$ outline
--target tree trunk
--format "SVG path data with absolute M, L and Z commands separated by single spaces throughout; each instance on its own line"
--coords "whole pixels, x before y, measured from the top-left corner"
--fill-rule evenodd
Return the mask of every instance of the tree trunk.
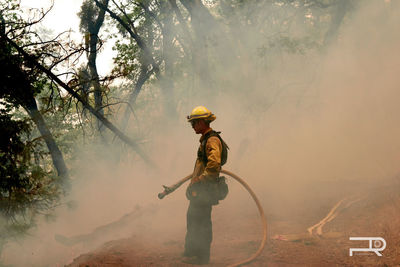
M 208 54 L 207 43 L 208 31 L 212 29 L 210 27 L 215 27 L 215 25 L 211 26 L 215 20 L 208 11 L 203 5 L 200 0 L 179 0 L 188 11 L 190 15 L 191 19 L 191 23 L 194 31 L 195 39 L 193 43 L 192 55 L 194 66 L 195 71 L 200 79 L 199 88 L 210 89 L 213 87 L 212 82 L 211 76 L 209 71 Z
M 68 183 L 69 177 L 68 170 L 64 161 L 63 156 L 51 133 L 48 128 L 43 118 L 43 117 L 39 111 L 37 106 L 36 101 L 33 96 L 29 99 L 27 99 L 27 103 L 24 107 L 36 125 L 46 144 L 49 151 L 55 168 L 56 168 L 58 175 L 63 183 Z
M 95 108 L 100 114 L 104 115 L 103 104 L 102 93 L 102 89 L 99 81 L 99 77 L 96 63 L 99 39 L 98 34 L 100 29 L 103 24 L 105 15 L 105 10 L 100 8 L 99 10 L 99 14 L 94 24 L 89 25 L 89 31 L 90 37 L 89 35 L 90 40 L 88 60 L 88 65 L 90 72 L 91 80 L 94 90 Z M 103 128 L 101 123 L 102 122 L 98 121 L 98 130 L 102 133 Z M 103 4 L 108 7 L 109 0 L 105 0 Z
M 349 0 L 340 0 L 336 2 L 335 11 L 332 15 L 332 18 L 330 26 L 325 35 L 324 38 L 323 44 L 325 48 L 327 47 L 337 39 L 339 29 L 342 22 L 347 12 L 347 10 L 349 6 L 350 5 Z
M 174 54 L 175 50 L 173 46 L 173 41 L 174 35 L 172 29 L 173 21 L 171 16 L 164 16 L 162 20 L 164 26 L 162 32 L 163 36 L 162 41 L 163 57 L 165 65 L 165 72 L 162 78 L 162 86 L 164 94 L 164 105 L 169 118 L 177 118 L 176 109 L 175 99 L 174 92 L 174 83 L 173 79 L 174 73 L 173 59 L 176 55 Z M 160 2 L 161 12 L 165 14 L 170 14 L 169 9 L 166 3 Z
M 105 11 L 115 20 L 120 23 L 120 24 L 129 34 L 132 39 L 135 40 L 138 46 L 143 52 L 144 57 L 143 61 L 147 63 L 152 66 L 150 73 L 150 75 L 153 71 L 155 75 L 160 84 L 161 89 L 164 96 L 166 95 L 170 95 L 172 91 L 173 87 L 173 83 L 164 83 L 164 77 L 160 70 L 160 62 L 157 63 L 153 55 L 152 50 L 146 43 L 137 33 L 133 25 L 131 29 L 131 26 L 127 22 L 106 6 L 98 1 L 99 0 L 94 0 L 97 6 Z M 172 102 L 164 101 L 166 112 L 173 115 L 170 117 L 176 117 L 176 112 L 175 107 Z M 148 12 L 148 10 L 145 5 L 145 11 Z
M 136 143 L 123 133 L 101 114 L 98 112 L 87 102 L 77 93 L 53 73 L 42 65 L 32 56 L 26 52 L 17 44 L 6 36 L 3 38 L 12 46 L 29 62 L 39 70 L 47 75 L 52 80 L 63 88 L 69 93 L 77 100 L 82 103 L 83 107 L 87 109 L 109 129 L 116 134 L 119 138 L 130 146 L 143 158 L 146 163 L 152 167 L 157 167 L 155 163 L 144 153 Z
M 134 90 L 130 93 L 128 102 L 129 106 L 126 107 L 122 120 L 121 125 L 121 131 L 124 132 L 128 123 L 130 116 L 132 112 L 131 108 L 134 104 L 137 98 L 137 97 L 141 90 L 143 85 L 150 76 L 150 71 L 148 71 L 148 65 L 144 66 L 143 62 L 142 64 L 139 76 L 137 81 L 136 82 Z
M 103 105 L 102 95 L 102 91 L 97 70 L 96 63 L 97 53 L 96 49 L 98 39 L 97 35 L 92 35 L 91 33 L 90 42 L 90 50 L 88 60 L 88 66 L 90 71 L 90 75 L 91 83 L 93 87 L 94 91 L 95 108 L 100 114 L 104 115 L 104 110 L 102 109 Z M 99 120 L 98 122 L 98 129 L 101 133 L 102 131 L 102 125 Z

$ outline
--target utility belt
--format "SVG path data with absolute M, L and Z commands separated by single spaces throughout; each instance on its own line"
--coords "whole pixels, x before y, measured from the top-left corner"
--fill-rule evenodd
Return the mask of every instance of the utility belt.
M 202 181 L 189 185 L 186 191 L 186 195 L 188 200 L 197 202 L 200 204 L 218 205 L 221 200 L 225 199 L 229 191 L 228 186 L 226 182 L 226 178 L 223 176 L 221 176 L 209 181 Z

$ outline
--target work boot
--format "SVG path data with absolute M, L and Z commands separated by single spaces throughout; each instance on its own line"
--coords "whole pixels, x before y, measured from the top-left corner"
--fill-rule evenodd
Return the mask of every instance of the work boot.
M 181 255 L 183 257 L 192 257 L 196 255 L 192 252 L 189 252 L 185 250 Z
M 184 257 L 182 260 L 183 263 L 191 264 L 196 265 L 205 265 L 209 263 L 209 259 L 203 259 L 196 256 L 191 256 L 193 257 Z

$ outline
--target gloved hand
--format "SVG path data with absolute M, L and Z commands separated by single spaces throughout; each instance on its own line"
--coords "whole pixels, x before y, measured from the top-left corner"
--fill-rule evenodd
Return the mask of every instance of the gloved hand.
M 193 188 L 198 187 L 198 185 L 200 182 L 200 178 L 198 175 L 197 177 L 193 177 L 190 181 L 190 183 L 188 187 L 187 186 L 186 195 L 188 200 L 192 200 L 197 197 L 197 190 L 196 190 Z

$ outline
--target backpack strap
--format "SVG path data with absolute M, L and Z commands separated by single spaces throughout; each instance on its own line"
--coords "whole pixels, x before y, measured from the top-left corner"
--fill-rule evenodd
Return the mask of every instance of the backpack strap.
M 229 148 L 228 146 L 219 135 L 222 132 L 219 132 L 212 130 L 205 135 L 205 137 L 201 143 L 201 146 L 199 147 L 198 154 L 198 158 L 206 165 L 208 161 L 206 151 L 206 146 L 207 142 L 210 137 L 215 136 L 219 138 L 221 142 L 222 147 L 221 156 L 221 166 L 225 164 L 227 159 L 227 151 Z

